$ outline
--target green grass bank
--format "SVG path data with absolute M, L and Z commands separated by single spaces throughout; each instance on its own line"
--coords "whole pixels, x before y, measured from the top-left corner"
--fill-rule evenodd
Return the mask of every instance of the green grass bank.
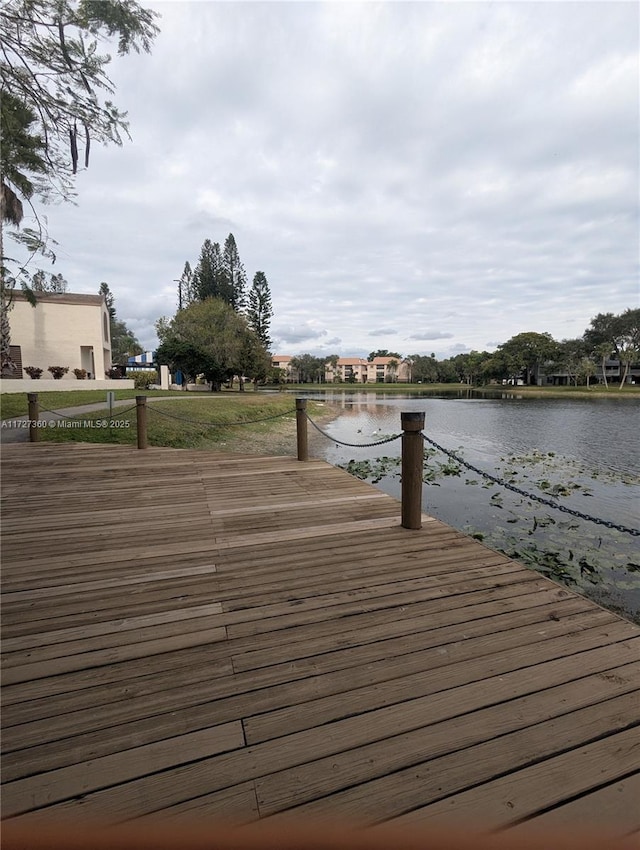
M 275 453 L 295 454 L 295 398 L 288 394 L 272 394 L 226 392 L 213 394 L 194 394 L 188 397 L 182 392 L 179 399 L 153 395 L 157 400 L 147 404 L 147 432 L 149 445 L 179 448 L 218 448 L 228 451 L 267 453 L 273 445 Z M 83 442 L 136 445 L 137 439 L 137 423 L 134 397 L 124 395 L 131 400 L 131 406 L 113 410 L 113 417 L 110 421 L 108 407 L 55 421 L 43 409 L 56 410 L 69 404 L 65 401 L 49 407 L 49 400 L 42 398 L 40 420 L 52 423 L 39 429 L 40 442 Z M 308 413 L 315 419 L 326 420 L 336 415 L 322 403 L 309 402 Z M 286 451 L 278 451 L 278 441 L 282 441 Z M 96 403 L 94 399 L 85 399 L 84 403 Z M 100 401 L 104 401 L 104 394 L 100 393 Z

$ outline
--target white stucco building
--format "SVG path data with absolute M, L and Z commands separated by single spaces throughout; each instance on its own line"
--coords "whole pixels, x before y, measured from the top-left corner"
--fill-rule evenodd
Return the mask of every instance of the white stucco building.
M 77 382 L 73 369 L 85 369 L 90 379 L 105 380 L 105 373 L 111 366 L 111 346 L 108 310 L 102 295 L 66 293 L 38 293 L 36 307 L 31 306 L 21 291 L 13 294 L 13 304 L 9 314 L 12 358 L 18 367 L 11 377 L 17 379 L 28 377 L 24 370 L 27 365 L 43 369 L 42 379 L 52 378 L 47 369 L 51 366 L 67 366 L 69 371 L 62 380 Z

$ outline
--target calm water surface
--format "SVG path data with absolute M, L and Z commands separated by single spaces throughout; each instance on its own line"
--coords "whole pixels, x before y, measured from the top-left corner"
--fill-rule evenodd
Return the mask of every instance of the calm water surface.
M 324 456 L 333 465 L 344 465 L 351 461 L 372 461 L 374 470 L 367 480 L 381 477 L 376 486 L 395 497 L 400 498 L 399 470 L 400 440 L 371 448 L 344 447 L 335 442 L 367 443 L 400 433 L 400 411 L 425 411 L 425 434 L 442 446 L 461 455 L 468 462 L 492 474 L 501 476 L 528 492 L 544 497 L 551 495 L 558 502 L 586 514 L 636 529 L 639 524 L 640 488 L 640 452 L 638 444 L 640 405 L 636 399 L 530 398 L 507 393 L 496 396 L 404 396 L 357 392 L 349 393 L 304 393 L 315 400 L 320 396 L 342 407 L 343 413 L 326 428 Z M 520 496 L 462 468 L 458 474 L 442 474 L 449 460 L 439 452 L 429 462 L 431 482 L 423 487 L 423 510 L 466 533 L 481 535 L 486 545 L 499 549 L 601 603 L 640 622 L 640 538 L 573 517 Z M 379 458 L 392 458 L 381 464 Z

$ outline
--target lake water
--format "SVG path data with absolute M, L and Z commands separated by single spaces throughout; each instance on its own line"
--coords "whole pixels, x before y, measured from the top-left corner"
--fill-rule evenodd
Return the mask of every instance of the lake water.
M 342 407 L 342 414 L 324 430 L 330 438 L 319 442 L 324 458 L 336 466 L 350 465 L 350 470 L 396 498 L 400 498 L 400 440 L 369 448 L 344 447 L 335 440 L 361 445 L 401 433 L 400 418 L 401 411 L 424 411 L 425 435 L 473 465 L 539 497 L 550 498 L 577 511 L 630 528 L 639 527 L 640 485 L 640 452 L 638 444 L 640 406 L 634 398 L 544 398 L 518 397 L 517 393 L 477 394 L 403 396 L 355 391 L 343 393 L 303 393 L 307 398 L 324 399 Z M 456 464 L 439 451 L 426 460 L 423 511 L 477 538 L 623 615 L 640 622 L 640 538 L 569 515 L 509 491 Z

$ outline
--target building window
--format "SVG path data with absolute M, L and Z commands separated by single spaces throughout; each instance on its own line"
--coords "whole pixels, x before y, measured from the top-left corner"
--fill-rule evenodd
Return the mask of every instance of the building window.
M 108 314 L 105 312 L 103 312 L 103 326 L 104 338 L 105 342 L 109 343 L 109 327 Z

